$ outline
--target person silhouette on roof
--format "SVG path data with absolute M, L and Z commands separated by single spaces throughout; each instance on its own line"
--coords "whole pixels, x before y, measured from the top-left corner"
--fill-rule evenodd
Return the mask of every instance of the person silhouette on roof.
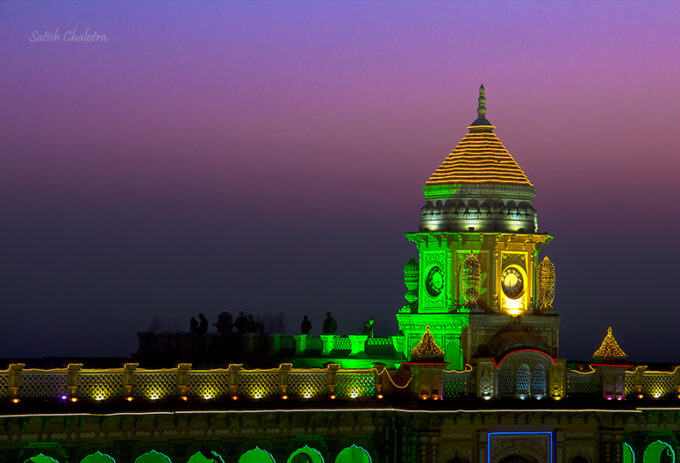
M 336 333 L 337 329 L 337 323 L 333 317 L 332 318 L 331 312 L 327 312 L 327 316 L 323 324 L 322 333 L 325 335 L 332 335 Z
M 301 333 L 305 335 L 309 334 L 312 328 L 312 325 L 307 315 L 304 315 L 304 318 L 301 325 Z

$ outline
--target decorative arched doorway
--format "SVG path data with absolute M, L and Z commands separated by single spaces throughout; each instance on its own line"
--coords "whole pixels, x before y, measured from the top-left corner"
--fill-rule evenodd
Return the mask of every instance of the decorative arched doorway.
M 59 463 L 58 461 L 54 459 L 43 454 L 38 455 L 28 459 L 25 463 Z
M 116 463 L 114 459 L 109 455 L 98 451 L 88 455 L 82 459 L 80 463 Z
M 298 449 L 291 453 L 286 463 L 324 463 L 324 459 L 319 451 L 315 449 L 305 445 L 304 447 Z
M 671 445 L 666 442 L 658 440 L 648 445 L 643 454 L 643 463 L 675 463 L 675 453 Z
M 635 463 L 635 454 L 632 448 L 628 443 L 624 442 L 623 447 L 623 463 Z
M 255 447 L 255 448 L 246 452 L 239 457 L 238 463 L 275 463 L 275 460 L 271 454 L 265 450 Z
M 372 459 L 367 451 L 361 447 L 353 445 L 342 450 L 335 459 L 335 463 L 371 463 Z

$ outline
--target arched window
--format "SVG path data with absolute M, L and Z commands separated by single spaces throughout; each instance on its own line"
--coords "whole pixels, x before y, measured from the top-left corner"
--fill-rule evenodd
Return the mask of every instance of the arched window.
M 135 459 L 134 463 L 172 463 L 169 457 L 155 450 L 150 451 L 141 455 Z
M 224 463 L 224 459 L 216 452 L 212 451 L 208 449 L 202 449 L 190 457 L 187 463 Z
M 623 463 L 635 463 L 635 456 L 634 452 L 632 448 L 629 444 L 624 442 L 623 447 Z
M 81 460 L 81 463 L 116 463 L 114 459 L 110 456 L 98 451 L 89 455 L 88 455 Z
M 275 463 L 273 456 L 268 452 L 257 447 L 246 452 L 239 457 L 238 463 Z
M 308 446 L 305 446 L 292 452 L 287 461 L 287 463 L 324 463 L 324 460 L 320 452 L 317 450 Z
M 25 463 L 59 463 L 58 461 L 54 459 L 43 454 L 38 455 L 28 459 Z
M 342 450 L 337 456 L 334 463 L 371 463 L 372 459 L 367 451 L 361 447 L 353 445 Z
M 538 364 L 534 366 L 531 376 L 531 395 L 541 399 L 546 393 L 546 374 L 544 366 L 542 364 Z
M 643 454 L 643 463 L 675 463 L 675 453 L 672 447 L 668 443 L 658 440 L 648 445 Z
M 500 384 L 500 391 L 501 395 L 510 394 L 514 393 L 514 387 L 513 368 L 511 364 L 506 364 L 501 367 Z
M 528 396 L 530 389 L 530 372 L 529 367 L 525 364 L 521 364 L 517 371 L 515 392 L 518 396 L 523 397 Z

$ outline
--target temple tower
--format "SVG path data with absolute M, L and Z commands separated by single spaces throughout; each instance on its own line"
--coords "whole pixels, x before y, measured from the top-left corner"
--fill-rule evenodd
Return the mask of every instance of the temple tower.
M 398 323 L 405 337 L 404 354 L 408 355 L 417 343 L 428 325 L 437 343 L 446 351 L 446 361 L 459 368 L 479 355 L 487 355 L 489 344 L 500 330 L 511 325 L 518 329 L 531 332 L 543 351 L 556 356 L 559 318 L 552 308 L 554 293 L 554 268 L 548 260 L 539 266 L 538 257 L 541 247 L 552 239 L 550 235 L 538 233 L 537 213 L 533 206 L 534 186 L 494 132 L 495 127 L 487 120 L 485 90 L 480 86 L 476 120 L 467 128 L 468 132 L 427 181 L 423 189 L 426 202 L 421 210 L 419 231 L 405 234 L 417 247 L 419 259 L 410 261 L 405 268 L 405 282 L 408 288 L 407 303 L 397 314 Z

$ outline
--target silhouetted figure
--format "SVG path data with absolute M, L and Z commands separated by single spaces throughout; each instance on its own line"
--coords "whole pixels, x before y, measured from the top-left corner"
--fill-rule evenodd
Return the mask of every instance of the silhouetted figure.
M 199 324 L 199 334 L 204 335 L 207 333 L 209 324 L 207 319 L 206 318 L 203 313 L 200 313 L 199 316 L 200 323 Z
M 247 325 L 247 332 L 250 333 L 254 333 L 258 331 L 258 327 L 256 322 L 252 314 L 248 314 Z
M 230 313 L 225 311 L 219 314 L 217 323 L 213 324 L 216 326 L 218 332 L 222 335 L 226 336 L 232 333 L 233 325 L 233 321 L 232 317 Z
M 248 321 L 244 315 L 244 311 L 240 311 L 238 316 L 236 320 L 236 326 L 238 334 L 242 334 L 246 333 L 248 325 Z
M 257 332 L 261 335 L 265 334 L 264 333 L 264 321 L 262 317 L 258 315 L 259 316 L 256 316 L 255 320 L 257 328 Z
M 374 336 L 374 320 L 375 319 L 371 318 L 364 324 L 363 334 L 368 336 L 369 338 L 373 338 Z
M 191 317 L 190 324 L 190 331 L 191 333 L 198 334 L 199 332 L 199 324 L 195 317 Z
M 332 335 L 336 333 L 337 329 L 337 323 L 333 317 L 332 318 L 331 312 L 327 312 L 327 316 L 323 324 L 322 333 L 325 335 Z
M 307 335 L 310 333 L 312 326 L 311 322 L 309 320 L 307 315 L 304 315 L 304 318 L 301 325 L 301 334 Z

